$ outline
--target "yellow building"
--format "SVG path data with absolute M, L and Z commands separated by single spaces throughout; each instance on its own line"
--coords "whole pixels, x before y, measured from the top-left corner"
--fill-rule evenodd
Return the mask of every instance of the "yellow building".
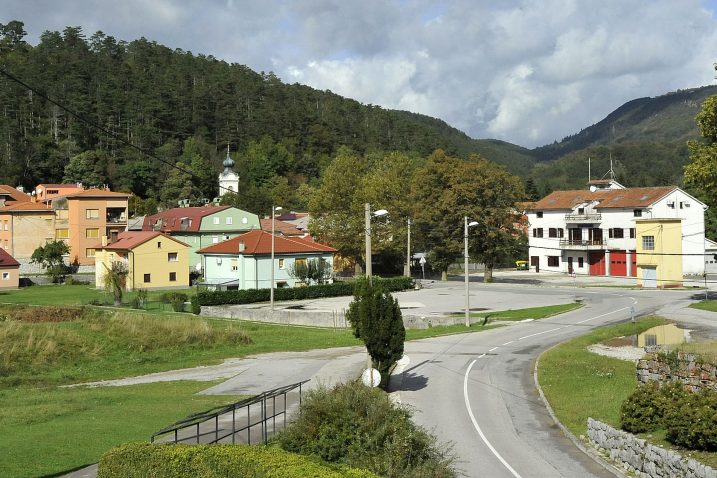
M 112 262 L 119 261 L 124 262 L 128 269 L 128 273 L 126 285 L 126 290 L 141 289 L 160 289 L 183 288 L 189 287 L 189 252 L 190 246 L 178 240 L 159 232 L 151 231 L 129 231 L 119 233 L 116 240 L 108 243 L 106 236 L 102 238 L 102 244 L 95 244 L 95 270 L 97 287 L 102 287 L 104 275 L 111 266 Z
M 636 225 L 637 285 L 646 288 L 658 288 L 681 287 L 683 278 L 682 259 L 682 220 L 677 218 L 663 219 L 636 219 Z

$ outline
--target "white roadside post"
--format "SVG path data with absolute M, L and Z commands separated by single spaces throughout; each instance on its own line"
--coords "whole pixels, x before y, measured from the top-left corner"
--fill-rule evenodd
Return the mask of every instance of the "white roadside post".
M 468 266 L 469 262 L 468 241 L 468 234 L 469 228 L 478 225 L 478 222 L 474 221 L 468 222 L 468 217 L 464 215 L 464 267 L 465 289 L 465 326 L 470 328 L 470 313 L 469 284 Z

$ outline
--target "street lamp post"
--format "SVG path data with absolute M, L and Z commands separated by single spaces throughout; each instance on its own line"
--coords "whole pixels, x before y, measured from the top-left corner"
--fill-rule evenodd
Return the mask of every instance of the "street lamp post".
M 470 328 L 470 323 L 469 312 L 470 308 L 469 289 L 469 284 L 468 265 L 469 261 L 468 240 L 468 232 L 469 228 L 478 225 L 477 221 L 468 222 L 468 217 L 464 215 L 464 267 L 465 289 L 465 326 Z
M 411 239 L 411 220 L 409 217 L 407 220 L 407 259 L 405 273 L 405 277 L 411 277 L 411 253 L 410 249 Z
M 275 254 L 275 213 L 283 208 L 280 206 L 272 206 L 271 217 L 272 221 L 271 238 L 271 255 L 270 288 L 270 309 L 273 314 L 274 308 L 274 284 Z
M 371 216 L 379 217 L 388 214 L 388 211 L 381 209 L 372 213 L 370 204 L 365 202 L 365 229 L 366 267 L 366 276 L 369 280 L 369 284 L 372 284 L 372 263 L 371 240 Z

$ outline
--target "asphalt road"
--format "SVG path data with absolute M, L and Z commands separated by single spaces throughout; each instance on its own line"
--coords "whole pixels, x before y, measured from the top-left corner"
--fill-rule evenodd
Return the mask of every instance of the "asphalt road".
M 571 443 L 555 425 L 538 394 L 533 379 L 534 361 L 542 351 L 568 338 L 584 334 L 592 328 L 629 319 L 633 305 L 637 315 L 652 312 L 669 302 L 687 300 L 690 293 L 592 289 L 580 291 L 586 306 L 576 311 L 551 318 L 478 333 L 450 336 L 406 343 L 406 353 L 411 361 L 405 370 L 400 389 L 401 401 L 413 407 L 416 422 L 434 431 L 440 440 L 452 443 L 462 472 L 471 477 L 605 477 L 614 476 Z M 521 286 L 527 300 L 533 294 L 548 295 L 565 293 L 558 289 Z M 504 286 L 515 293 L 515 286 L 494 285 L 489 285 L 491 293 L 500 294 Z

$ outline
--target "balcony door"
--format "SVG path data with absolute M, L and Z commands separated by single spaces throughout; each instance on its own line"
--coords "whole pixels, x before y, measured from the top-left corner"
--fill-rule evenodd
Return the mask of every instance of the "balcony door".
M 589 231 L 589 239 L 592 244 L 601 244 L 603 240 L 603 238 L 602 229 L 598 228 L 591 228 Z
M 582 229 L 580 228 L 569 228 L 568 231 L 568 237 L 571 244 L 580 243 L 582 240 Z

